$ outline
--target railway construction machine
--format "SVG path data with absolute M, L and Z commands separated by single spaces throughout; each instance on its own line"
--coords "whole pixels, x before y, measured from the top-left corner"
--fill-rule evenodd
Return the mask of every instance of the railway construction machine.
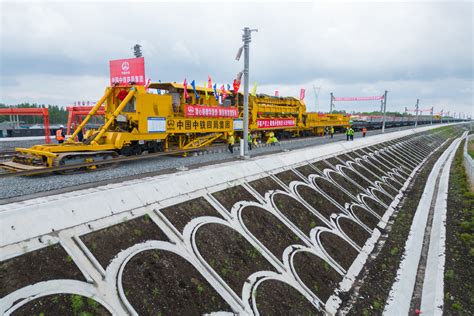
M 128 156 L 141 154 L 146 151 L 150 153 L 174 150 L 190 150 L 205 147 L 217 142 L 225 142 L 230 134 L 241 135 L 243 126 L 243 93 L 234 94 L 230 91 L 217 91 L 222 96 L 216 98 L 213 88 L 197 87 L 194 94 L 191 86 L 185 86 L 174 83 L 151 83 L 147 87 L 135 85 L 125 86 L 118 85 L 107 87 L 104 94 L 81 123 L 64 143 L 36 145 L 30 148 L 16 148 L 16 154 L 12 161 L 1 163 L 0 166 L 11 171 L 16 171 L 57 166 L 66 166 L 83 163 L 100 162 L 116 158 L 120 155 Z M 249 131 L 257 138 L 264 138 L 271 130 L 279 137 L 296 137 L 322 134 L 325 127 L 343 128 L 349 125 L 349 117 L 338 114 L 307 113 L 304 101 L 291 97 L 275 97 L 264 95 L 249 96 Z M 98 128 L 85 131 L 83 141 L 76 141 L 78 134 L 83 130 L 87 123 L 104 103 L 104 124 Z

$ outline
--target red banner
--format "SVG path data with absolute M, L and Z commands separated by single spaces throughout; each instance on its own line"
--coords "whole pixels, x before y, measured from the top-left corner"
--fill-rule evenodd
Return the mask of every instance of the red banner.
M 304 100 L 305 96 L 305 89 L 301 88 L 300 91 L 300 100 Z
M 369 96 L 367 97 L 333 97 L 333 100 L 336 101 L 364 101 L 377 100 L 381 100 L 385 97 L 383 96 Z
M 268 128 L 292 127 L 296 126 L 296 120 L 293 118 L 280 118 L 278 119 L 257 119 L 257 128 L 263 129 Z
M 213 117 L 234 118 L 238 118 L 238 111 L 237 107 L 210 106 L 192 105 L 185 105 L 185 117 Z
M 112 60 L 109 62 L 110 66 L 110 81 L 111 85 L 118 83 L 118 84 L 123 85 L 127 85 L 131 82 L 133 82 L 137 85 L 145 85 L 145 73 L 144 56 L 139 58 L 122 59 L 116 60 Z

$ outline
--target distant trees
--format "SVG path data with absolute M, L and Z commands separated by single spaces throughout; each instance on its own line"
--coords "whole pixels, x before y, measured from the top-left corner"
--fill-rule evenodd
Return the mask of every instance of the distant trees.
M 56 105 L 33 104 L 27 103 L 22 103 L 13 106 L 19 108 L 48 108 L 50 124 L 67 124 L 67 111 L 65 107 L 64 108 Z M 20 122 L 26 124 L 42 124 L 44 119 L 40 116 L 20 116 Z M 0 115 L 0 122 L 9 121 L 9 115 Z M 0 108 L 5 108 L 8 107 L 4 104 L 0 103 Z

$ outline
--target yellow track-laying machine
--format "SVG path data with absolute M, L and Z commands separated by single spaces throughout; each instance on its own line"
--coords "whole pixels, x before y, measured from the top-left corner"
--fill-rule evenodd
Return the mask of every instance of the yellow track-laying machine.
M 224 142 L 230 133 L 241 134 L 243 122 L 243 97 L 241 93 L 234 94 L 230 91 L 217 91 L 229 96 L 223 100 L 215 97 L 213 88 L 197 87 L 194 95 L 191 85 L 185 88 L 191 92 L 186 94 L 183 84 L 169 83 L 152 83 L 147 87 L 134 85 L 128 86 L 111 86 L 106 88 L 105 93 L 82 122 L 63 144 L 36 145 L 30 148 L 17 148 L 13 161 L 1 163 L 1 167 L 15 171 L 46 167 L 74 165 L 79 163 L 109 160 L 121 155 L 127 156 L 140 154 L 146 151 L 150 153 L 180 149 L 183 150 L 201 148 L 217 142 Z M 291 97 L 276 97 L 264 95 L 249 95 L 249 130 L 256 138 L 263 138 L 271 131 L 280 137 L 293 137 L 315 135 L 321 135 L 326 127 L 342 128 L 349 125 L 349 118 L 343 115 L 331 114 L 307 113 L 304 101 Z M 86 130 L 82 142 L 76 141 L 78 134 L 85 129 L 87 123 L 103 104 L 105 108 L 104 123 L 99 128 Z

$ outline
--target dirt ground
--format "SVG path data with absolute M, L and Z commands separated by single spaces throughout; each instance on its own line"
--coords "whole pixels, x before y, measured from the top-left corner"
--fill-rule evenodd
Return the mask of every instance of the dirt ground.
M 201 315 L 214 312 L 223 311 L 232 312 L 232 310 L 217 292 L 191 264 L 181 257 L 171 252 L 162 250 L 150 250 L 142 252 L 131 259 L 125 267 L 123 277 L 123 287 L 127 298 L 139 315 Z
M 0 299 L 13 291 L 34 283 L 56 279 L 72 279 L 84 281 L 86 280 L 71 258 L 59 244 L 55 244 L 38 250 L 32 251 L 26 254 L 4 261 L 0 263 Z
M 169 241 L 168 237 L 164 234 L 158 226 L 153 223 L 149 217 L 147 215 L 118 224 L 80 237 L 81 239 L 102 266 L 105 269 L 113 259 L 120 251 L 128 248 L 136 244 L 149 240 L 158 240 Z

